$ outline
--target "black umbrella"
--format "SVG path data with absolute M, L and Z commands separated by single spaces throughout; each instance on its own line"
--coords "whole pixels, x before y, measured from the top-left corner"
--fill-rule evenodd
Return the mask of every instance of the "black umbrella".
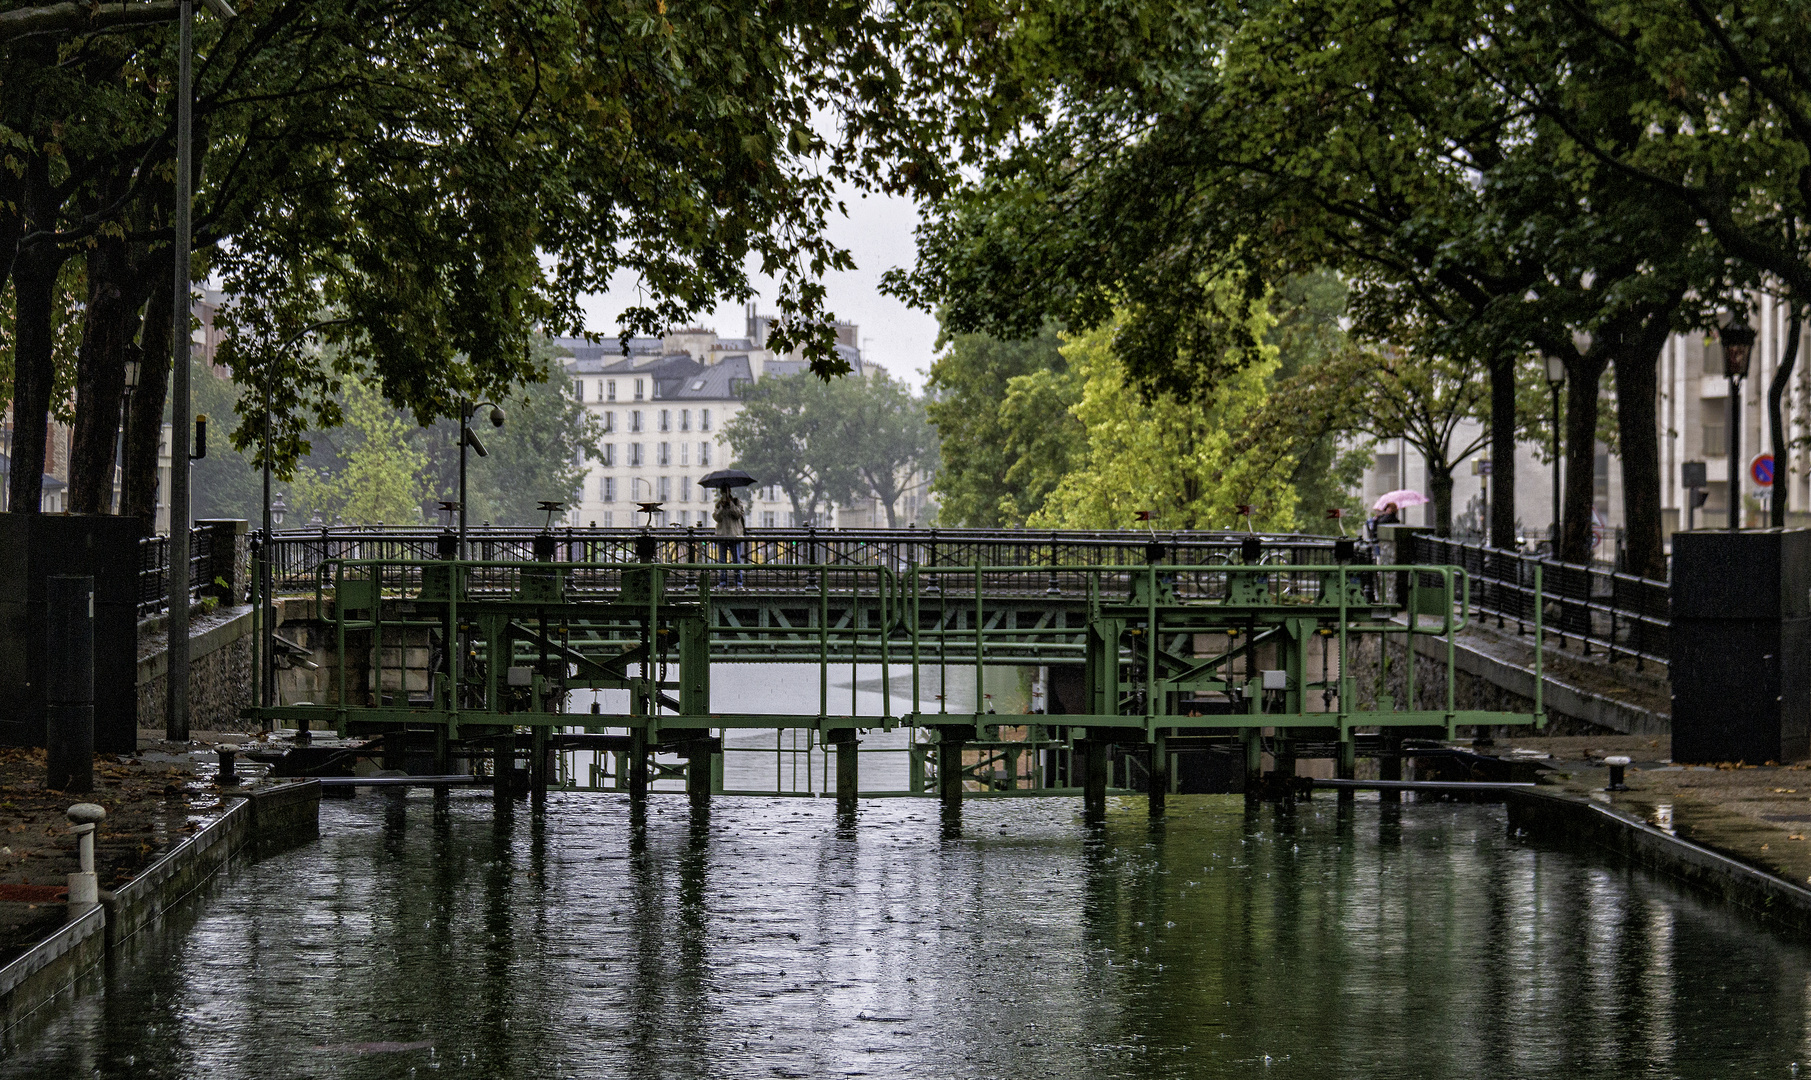
M 726 469 L 710 473 L 698 481 L 699 486 L 711 488 L 736 488 L 754 485 L 757 481 L 744 471 L 732 469 Z

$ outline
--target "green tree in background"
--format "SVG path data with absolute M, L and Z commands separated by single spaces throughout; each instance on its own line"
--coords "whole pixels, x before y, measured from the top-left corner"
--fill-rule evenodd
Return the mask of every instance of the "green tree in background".
M 735 465 L 765 484 L 778 484 L 786 491 L 798 522 L 816 521 L 820 510 L 872 496 L 882 504 L 890 526 L 897 526 L 898 503 L 916 474 L 935 469 L 937 444 L 922 402 L 884 371 L 867 376 L 847 376 L 826 382 L 808 374 L 763 379 L 744 391 L 744 409 L 724 426 L 725 436 L 735 457 Z
M 827 383 L 824 404 L 830 418 L 819 430 L 833 437 L 827 444 L 821 436 L 810 450 L 814 458 L 846 461 L 856 480 L 843 501 L 872 496 L 884 509 L 889 528 L 898 527 L 898 504 L 917 474 L 935 472 L 939 445 L 922 400 L 913 397 L 908 388 L 882 370 L 866 377 L 846 377 Z
M 1264 439 L 1262 420 L 1277 362 L 1275 345 L 1259 345 L 1260 356 L 1189 395 L 1140 386 L 1130 377 L 1114 340 L 1123 323 L 1116 322 L 1076 338 L 1063 349 L 1082 393 L 1072 411 L 1086 432 L 1086 445 L 1076 468 L 1063 477 L 1042 508 L 1026 524 L 1039 527 L 1102 529 L 1134 527 L 1144 511 L 1154 527 L 1173 529 L 1230 528 L 1246 523 L 1239 506 L 1251 506 L 1253 526 L 1288 531 L 1297 524 L 1291 445 L 1285 440 Z M 1263 339 L 1273 322 L 1262 300 L 1248 301 L 1238 281 L 1227 279 L 1214 294 L 1227 349 L 1244 348 L 1242 340 Z
M 341 397 L 344 423 L 335 433 L 338 452 L 330 467 L 315 465 L 312 460 L 298 468 L 291 484 L 289 502 L 297 515 L 355 524 L 418 524 L 421 518 L 427 459 L 407 418 L 389 407 L 375 388 L 356 378 L 345 381 Z
M 943 334 L 929 373 L 926 410 L 941 442 L 941 465 L 934 488 L 940 499 L 939 520 L 953 525 L 986 528 L 1019 524 L 1041 508 L 1050 491 L 1071 466 L 1070 452 L 1081 436 L 1080 425 L 1069 412 L 1074 398 L 1051 399 L 1065 391 L 1067 366 L 1056 327 L 1047 324 L 1033 340 L 1005 341 L 983 334 Z
M 480 420 L 474 427 L 489 453 L 483 459 L 468 450 L 468 491 L 472 521 L 523 527 L 544 525 L 547 515 L 537 508 L 540 501 L 573 502 L 580 493 L 588 459 L 598 456 L 599 423 L 572 394 L 572 384 L 563 371 L 564 353 L 543 337 L 531 342 L 531 356 L 539 382 L 524 386 L 499 403 L 506 413 L 506 424 L 499 430 Z M 442 420 L 417 435 L 428 461 L 426 503 L 423 508 L 430 520 L 438 520 L 438 502 L 458 500 L 458 423 Z

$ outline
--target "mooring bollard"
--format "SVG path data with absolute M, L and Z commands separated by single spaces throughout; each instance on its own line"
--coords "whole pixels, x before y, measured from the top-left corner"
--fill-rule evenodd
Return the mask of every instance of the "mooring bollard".
M 1604 759 L 1605 763 L 1610 769 L 1610 775 L 1609 784 L 1604 790 L 1612 792 L 1620 792 L 1628 790 L 1625 783 L 1625 769 L 1632 762 L 1628 756 L 1609 756 Z
M 219 764 L 216 779 L 217 786 L 224 787 L 231 787 L 238 786 L 239 782 L 235 769 L 236 752 L 234 747 L 222 746 L 217 751 Z
M 98 824 L 106 818 L 105 808 L 91 803 L 78 803 L 68 808 L 65 815 L 73 824 L 71 832 L 78 837 L 79 870 L 67 876 L 67 899 L 68 915 L 71 920 L 79 917 L 99 904 L 98 881 L 94 863 L 94 837 Z

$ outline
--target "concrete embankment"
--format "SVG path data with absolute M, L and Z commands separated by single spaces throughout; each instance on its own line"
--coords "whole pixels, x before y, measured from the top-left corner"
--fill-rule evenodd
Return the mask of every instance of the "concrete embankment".
M 111 894 L 103 896 L 102 905 L 73 920 L 0 969 L 0 1031 L 9 1029 L 59 999 L 94 991 L 104 961 L 124 949 L 135 936 L 156 925 L 163 916 L 229 868 L 317 838 L 320 785 L 312 780 L 259 786 L 234 799 L 224 811 Z

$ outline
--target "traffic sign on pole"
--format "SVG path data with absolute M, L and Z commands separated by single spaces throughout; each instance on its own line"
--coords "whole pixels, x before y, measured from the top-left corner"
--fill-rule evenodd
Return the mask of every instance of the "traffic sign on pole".
M 1763 454 L 1754 458 L 1750 467 L 1750 474 L 1755 484 L 1764 487 L 1772 486 L 1774 478 L 1775 460 L 1771 454 Z

